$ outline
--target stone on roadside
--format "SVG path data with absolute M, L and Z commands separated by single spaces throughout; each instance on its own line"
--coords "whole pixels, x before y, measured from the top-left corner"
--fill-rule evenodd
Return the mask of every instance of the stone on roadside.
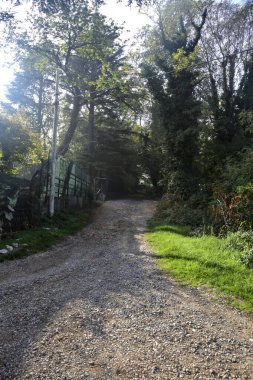
M 9 245 L 6 245 L 6 250 L 7 248 L 8 252 L 12 252 L 13 251 L 13 247 Z
M 8 252 L 8 250 L 6 249 L 1 249 L 0 252 L 0 254 L 7 254 Z

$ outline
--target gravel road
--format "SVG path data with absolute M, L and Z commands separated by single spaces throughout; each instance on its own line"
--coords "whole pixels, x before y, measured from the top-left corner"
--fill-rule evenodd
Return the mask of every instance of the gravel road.
M 204 291 L 179 285 L 158 269 L 152 254 L 145 244 L 143 236 L 146 221 L 154 212 L 155 202 L 151 201 L 118 200 L 105 202 L 96 212 L 93 222 L 81 232 L 54 247 L 49 251 L 23 259 L 0 264 L 0 380 L 7 380 L 40 380 L 133 379 L 253 379 L 253 320 L 242 313 L 218 303 Z

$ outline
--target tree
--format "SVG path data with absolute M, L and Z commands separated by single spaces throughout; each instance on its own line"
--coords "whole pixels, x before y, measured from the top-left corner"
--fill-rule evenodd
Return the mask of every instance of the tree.
M 124 55 L 123 45 L 119 38 L 121 29 L 101 15 L 97 9 L 81 1 L 73 1 L 72 8 L 68 11 L 61 9 L 55 14 L 47 17 L 35 16 L 30 30 L 26 32 L 18 32 L 14 38 L 18 48 L 18 56 L 21 62 L 21 69 L 10 91 L 9 99 L 22 105 L 39 129 L 40 121 L 48 123 L 50 115 L 47 105 L 52 94 L 52 88 L 54 84 L 54 72 L 56 68 L 60 68 L 60 90 L 61 94 L 60 109 L 60 143 L 57 153 L 76 160 L 89 170 L 90 174 L 115 177 L 124 187 L 129 187 L 129 181 L 134 185 L 138 180 L 140 169 L 136 167 L 140 157 L 136 153 L 139 147 L 131 130 L 135 123 L 137 114 L 141 112 L 139 99 L 143 91 L 142 85 L 135 70 Z M 116 159 L 112 168 L 110 168 L 111 156 Z M 129 146 L 129 154 L 126 153 Z M 127 166 L 129 171 L 127 175 Z
M 15 174 L 22 167 L 28 168 L 28 167 L 41 162 L 44 157 L 43 149 L 38 138 L 38 134 L 30 129 L 26 119 L 21 114 L 11 115 L 5 114 L 7 113 L 1 110 L 0 123 L 0 133 L 1 137 L 0 144 L 0 173 L 10 173 Z
M 46 18 L 41 16 L 35 17 L 31 33 L 21 34 L 16 37 L 19 47 L 39 57 L 42 72 L 45 72 L 45 67 L 50 67 L 50 74 L 55 66 L 61 69 L 61 86 L 68 99 L 72 104 L 69 125 L 59 148 L 59 154 L 66 154 L 78 124 L 81 110 L 86 107 L 89 114 L 88 143 L 88 150 L 91 155 L 94 138 L 94 129 L 95 109 L 99 107 L 99 112 L 111 112 L 111 107 L 116 107 L 121 102 L 125 102 L 129 99 L 135 97 L 133 85 L 130 78 L 131 69 L 123 55 L 123 48 L 118 39 L 121 29 L 111 22 L 107 22 L 106 18 L 98 12 L 97 8 L 90 8 L 87 2 L 73 1 L 70 10 L 60 9 L 57 13 Z
M 204 101 L 208 104 L 210 111 L 210 120 L 214 128 L 214 132 L 215 144 L 220 148 L 216 152 L 221 159 L 231 150 L 240 148 L 236 142 L 241 132 L 239 127 L 238 118 L 238 109 L 237 105 L 245 78 L 244 74 L 247 69 L 252 49 L 252 42 L 253 34 L 252 30 L 253 12 L 253 6 L 249 3 L 245 5 L 234 4 L 231 0 L 213 2 L 210 8 L 209 16 L 205 25 L 201 40 L 201 51 L 203 62 L 204 89 L 200 91 L 200 95 Z M 241 141 L 242 145 L 246 141 Z
M 198 15 L 196 8 L 193 14 L 190 2 L 182 1 L 179 8 L 169 2 L 162 7 L 158 8 L 158 25 L 151 33 L 149 60 L 142 63 L 143 73 L 147 80 L 148 86 L 159 110 L 161 121 L 166 133 L 166 151 L 167 157 L 164 165 L 165 181 L 167 190 L 180 192 L 183 197 L 188 197 L 195 192 L 198 186 L 198 175 L 196 163 L 196 159 L 198 152 L 198 143 L 199 135 L 198 120 L 200 116 L 200 104 L 195 95 L 195 89 L 197 85 L 199 74 L 195 64 L 196 60 L 197 47 L 207 15 L 206 8 Z M 182 6 L 185 12 L 178 17 L 178 23 L 173 31 L 167 28 L 166 19 L 170 10 L 170 17 L 175 16 L 175 11 L 182 13 Z M 158 43 L 159 49 L 151 47 Z
M 150 112 L 151 120 L 147 124 L 145 134 L 143 137 L 143 141 L 141 153 L 141 161 L 144 173 L 147 174 L 156 192 L 160 193 L 162 189 L 161 183 L 163 178 L 163 172 L 164 164 L 166 161 L 166 139 L 165 130 L 162 121 L 160 117 L 160 109 L 159 104 L 153 102 L 148 108 L 146 112 Z
M 131 133 L 127 133 L 123 130 L 116 130 L 112 128 L 101 128 L 97 130 L 96 137 L 96 143 L 94 149 L 94 160 L 96 167 L 96 173 L 102 176 L 106 176 L 109 180 L 109 191 L 120 193 L 125 192 L 127 193 L 132 192 L 136 189 L 141 173 L 139 163 L 139 146 L 138 141 L 136 141 Z
M 82 117 L 72 141 L 67 156 L 72 158 L 82 166 L 88 168 L 92 167 L 94 173 L 99 177 L 106 177 L 110 179 L 110 191 L 122 191 L 127 192 L 135 188 L 141 175 L 141 151 L 143 144 L 143 134 L 141 129 L 138 124 L 138 116 L 142 111 L 139 99 L 136 93 L 136 97 L 129 98 L 126 102 L 119 101 L 118 103 L 112 102 L 112 104 L 106 102 L 107 108 L 105 113 L 103 107 L 97 107 L 95 117 L 96 123 L 96 127 L 94 131 L 94 140 L 92 156 L 88 154 L 87 147 L 88 137 L 86 132 L 89 122 L 89 112 L 84 108 L 81 113 Z
M 16 107 L 26 115 L 30 122 L 32 129 L 42 137 L 45 152 L 47 149 L 48 141 L 48 133 L 52 124 L 53 114 L 52 116 L 53 92 L 52 85 L 53 81 L 48 72 L 40 69 L 41 59 L 32 53 L 27 52 L 25 55 L 18 57 L 20 63 L 19 70 L 13 80 L 8 87 L 7 98 L 12 104 L 12 112 L 15 112 Z M 4 106 L 8 109 L 7 105 Z

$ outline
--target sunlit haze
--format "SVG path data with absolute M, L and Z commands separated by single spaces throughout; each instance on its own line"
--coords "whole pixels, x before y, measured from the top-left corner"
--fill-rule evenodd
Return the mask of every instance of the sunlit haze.
M 133 42 L 134 36 L 137 33 L 138 29 L 142 27 L 150 21 L 148 17 L 140 12 L 138 8 L 134 6 L 127 6 L 117 2 L 116 0 L 108 0 L 105 5 L 101 8 L 101 12 L 109 18 L 113 19 L 117 24 L 124 26 L 124 31 L 122 37 L 125 40 L 129 40 L 129 44 Z M 14 76 L 13 59 L 10 54 L 5 51 L 6 50 L 1 49 L 0 52 L 1 56 L 0 65 L 1 70 L 0 83 L 0 100 L 6 100 L 5 97 L 6 88 Z M 22 17 L 24 13 L 23 7 L 15 7 L 16 13 L 16 17 Z

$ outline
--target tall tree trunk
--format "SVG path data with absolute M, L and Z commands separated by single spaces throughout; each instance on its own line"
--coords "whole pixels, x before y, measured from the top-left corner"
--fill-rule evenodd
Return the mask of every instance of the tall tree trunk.
M 209 75 L 211 88 L 211 93 L 212 95 L 211 100 L 211 104 L 210 104 L 216 126 L 219 118 L 220 109 L 219 104 L 219 98 L 218 94 L 217 87 L 215 80 L 211 71 L 209 71 Z
M 63 141 L 61 145 L 58 150 L 58 154 L 60 155 L 64 155 L 68 152 L 69 146 L 72 140 L 73 136 L 78 124 L 79 113 L 80 113 L 82 107 L 82 103 L 79 89 L 75 95 L 73 101 L 73 108 L 71 112 L 70 124 L 66 133 Z
M 39 130 L 38 131 L 41 136 L 43 129 L 43 118 L 42 114 L 43 106 L 43 92 L 44 88 L 43 83 L 43 79 L 44 78 L 40 77 L 39 82 L 39 91 L 38 108 L 38 126 Z
M 235 60 L 234 56 L 230 56 L 225 59 L 222 63 L 223 83 L 223 90 L 224 108 L 222 126 L 223 130 L 222 135 L 223 135 L 221 141 L 224 143 L 230 143 L 233 139 L 235 135 L 236 131 L 235 127 L 234 110 L 234 92 L 235 70 Z M 224 126 L 225 128 L 225 134 L 224 131 Z
M 44 82 L 43 77 L 40 77 L 39 80 L 39 90 L 38 109 L 37 115 L 38 127 L 38 132 L 40 136 L 43 140 L 43 147 L 45 152 L 47 152 L 47 142 L 46 144 L 47 133 L 44 128 L 43 121 L 43 98 L 44 86 Z
M 91 157 L 94 151 L 94 118 L 95 106 L 93 101 L 91 101 L 89 105 L 89 115 L 88 132 L 88 153 Z

